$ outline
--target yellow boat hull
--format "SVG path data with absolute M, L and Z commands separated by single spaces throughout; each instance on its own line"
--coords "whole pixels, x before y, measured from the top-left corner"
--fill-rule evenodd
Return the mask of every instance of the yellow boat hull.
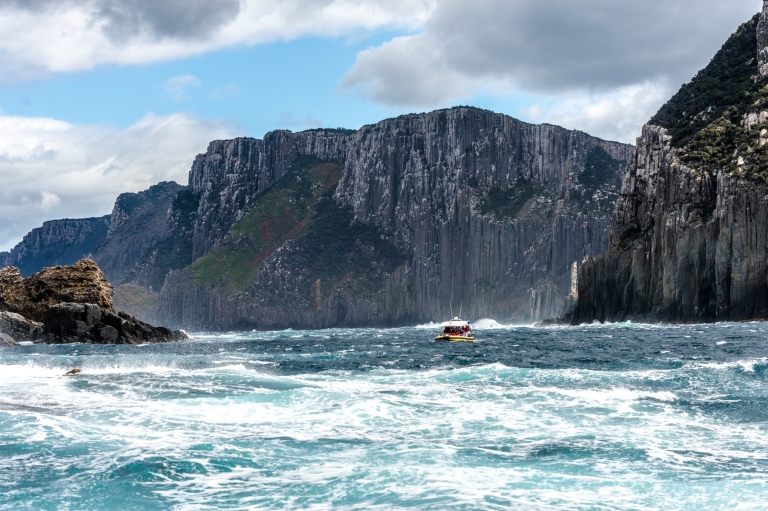
M 443 335 L 435 338 L 435 342 L 439 342 L 443 341 L 448 342 L 474 342 L 475 337 L 465 336 L 453 336 Z

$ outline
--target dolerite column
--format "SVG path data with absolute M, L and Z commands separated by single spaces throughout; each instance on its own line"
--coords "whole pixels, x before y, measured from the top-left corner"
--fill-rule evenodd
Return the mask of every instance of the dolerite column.
M 762 78 L 768 77 L 768 0 L 764 0 L 763 8 L 757 28 L 757 46 L 759 71 Z

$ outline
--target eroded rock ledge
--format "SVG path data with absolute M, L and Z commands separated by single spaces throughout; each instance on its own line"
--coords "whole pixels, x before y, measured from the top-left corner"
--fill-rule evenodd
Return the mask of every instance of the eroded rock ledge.
M 113 311 L 112 288 L 95 262 L 86 259 L 68 267 L 47 268 L 27 278 L 23 278 L 16 267 L 7 267 L 0 271 L 0 346 L 14 346 L 20 341 L 57 344 L 77 342 L 107 344 L 140 344 L 150 342 L 171 342 L 188 338 L 183 332 L 152 326 L 128 315 Z

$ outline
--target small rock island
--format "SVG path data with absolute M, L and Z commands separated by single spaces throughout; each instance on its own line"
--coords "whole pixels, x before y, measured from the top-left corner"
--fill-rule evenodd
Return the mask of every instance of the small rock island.
M 154 327 L 122 312 L 116 312 L 113 307 L 113 289 L 96 263 L 89 259 L 84 259 L 71 266 L 59 266 L 47 268 L 26 278 L 22 277 L 18 267 L 7 267 L 0 270 L 0 346 L 14 346 L 21 342 L 59 344 L 80 342 L 92 344 L 137 344 L 179 341 L 187 338 L 185 333 L 162 327 Z

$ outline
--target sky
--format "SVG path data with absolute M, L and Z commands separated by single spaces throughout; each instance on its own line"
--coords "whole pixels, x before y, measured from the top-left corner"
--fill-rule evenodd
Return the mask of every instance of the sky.
M 89 0 L 0 0 L 0 251 L 12 248 L 28 231 L 51 219 L 108 215 L 119 193 L 140 191 L 160 181 L 172 180 L 185 184 L 194 155 L 204 152 L 210 140 L 243 136 L 260 138 L 273 129 L 355 128 L 397 115 L 459 105 L 475 105 L 535 123 L 548 122 L 608 139 L 633 143 L 644 124 L 682 84 L 704 67 L 730 34 L 762 8 L 759 0 Z

